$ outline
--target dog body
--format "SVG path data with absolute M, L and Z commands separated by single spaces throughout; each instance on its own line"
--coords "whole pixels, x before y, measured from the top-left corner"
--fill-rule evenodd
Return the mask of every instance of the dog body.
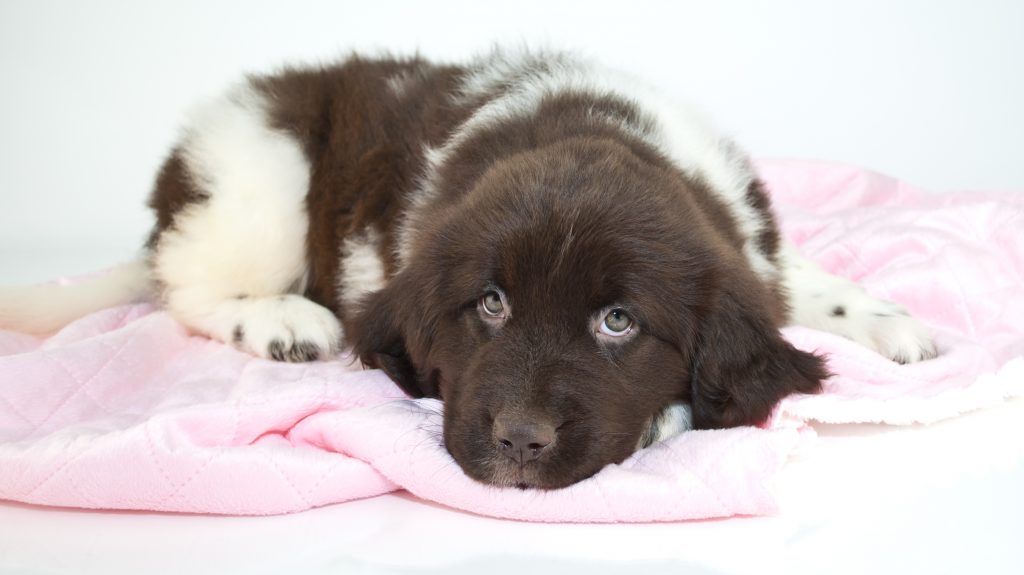
M 219 99 L 197 106 L 159 176 L 151 201 L 157 217 L 145 266 L 167 310 L 191 329 L 265 357 L 294 362 L 324 358 L 350 344 L 366 365 L 381 368 L 411 395 L 441 397 L 445 403 L 444 443 L 469 476 L 498 485 L 555 488 L 573 483 L 680 429 L 760 424 L 785 394 L 816 392 L 827 373 L 820 358 L 792 347 L 777 331 L 789 321 L 846 335 L 898 361 L 915 361 L 935 354 L 924 329 L 897 305 L 872 298 L 847 280 L 828 275 L 781 242 L 767 197 L 744 154 L 696 114 L 629 77 L 563 54 L 495 53 L 464 66 L 438 65 L 418 59 L 349 59 L 337 65 L 250 78 Z

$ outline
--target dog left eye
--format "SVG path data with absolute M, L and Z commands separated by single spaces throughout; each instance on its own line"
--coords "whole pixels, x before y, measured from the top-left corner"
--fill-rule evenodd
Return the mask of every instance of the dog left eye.
M 627 335 L 630 332 L 633 325 L 633 320 L 623 309 L 615 308 L 610 311 L 605 316 L 600 326 L 601 333 L 614 337 L 619 337 Z

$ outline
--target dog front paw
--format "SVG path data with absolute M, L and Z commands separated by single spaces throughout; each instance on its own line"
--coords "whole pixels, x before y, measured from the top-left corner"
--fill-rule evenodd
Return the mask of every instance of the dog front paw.
M 252 301 L 244 316 L 234 328 L 232 340 L 235 346 L 264 358 L 290 362 L 301 362 L 325 359 L 338 350 L 342 337 L 342 328 L 336 316 L 327 309 L 301 296 L 289 294 Z

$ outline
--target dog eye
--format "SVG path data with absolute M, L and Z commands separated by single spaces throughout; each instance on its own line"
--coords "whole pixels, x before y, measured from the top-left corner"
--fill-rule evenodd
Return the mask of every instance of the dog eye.
M 495 291 L 489 291 L 484 294 L 480 301 L 480 306 L 484 313 L 492 317 L 499 317 L 504 314 L 505 308 L 501 295 Z
M 610 311 L 604 318 L 600 326 L 600 330 L 603 334 L 615 337 L 620 337 L 629 333 L 632 327 L 633 322 L 629 315 L 622 309 L 616 308 Z

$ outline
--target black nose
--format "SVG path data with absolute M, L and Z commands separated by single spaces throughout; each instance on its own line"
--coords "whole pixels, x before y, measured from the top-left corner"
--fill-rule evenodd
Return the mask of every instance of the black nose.
M 519 420 L 499 416 L 494 422 L 494 431 L 498 451 L 522 465 L 537 459 L 554 443 L 556 436 L 556 429 L 553 425 L 543 422 L 527 420 Z

